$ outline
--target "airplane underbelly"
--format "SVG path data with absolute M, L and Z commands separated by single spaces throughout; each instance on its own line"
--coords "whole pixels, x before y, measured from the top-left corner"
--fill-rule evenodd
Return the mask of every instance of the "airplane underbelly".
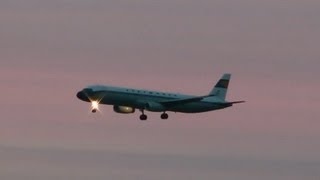
M 225 107 L 218 106 L 211 103 L 191 103 L 187 104 L 181 105 L 171 108 L 170 111 L 186 113 L 198 113 L 210 111 L 224 108 Z

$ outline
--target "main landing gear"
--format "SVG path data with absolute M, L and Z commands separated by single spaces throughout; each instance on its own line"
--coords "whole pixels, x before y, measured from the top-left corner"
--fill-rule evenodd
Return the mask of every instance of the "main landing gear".
M 147 120 L 148 116 L 147 118 L 147 115 L 144 114 L 144 110 L 139 110 L 143 113 L 140 115 L 140 120 L 144 121 Z M 163 112 L 160 117 L 162 118 L 160 119 L 165 119 L 163 120 L 168 119 L 168 117 L 169 117 L 167 113 Z
M 169 117 L 167 113 L 163 112 L 165 113 L 161 114 L 160 118 L 161 116 L 161 119 L 168 119 L 168 117 Z
M 147 120 L 147 115 L 144 114 L 144 110 L 143 109 L 139 110 L 143 113 L 140 115 L 140 120 L 144 121 Z
M 141 115 L 140 116 L 140 120 L 144 120 L 142 121 L 147 120 L 147 115 L 143 114 Z

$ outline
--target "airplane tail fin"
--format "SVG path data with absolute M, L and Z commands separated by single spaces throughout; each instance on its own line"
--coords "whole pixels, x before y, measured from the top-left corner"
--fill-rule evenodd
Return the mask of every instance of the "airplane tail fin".
M 226 74 L 228 73 L 224 74 L 221 78 L 217 83 L 209 94 L 210 96 L 214 96 L 217 97 L 222 100 L 225 100 L 227 93 L 229 83 L 231 76 L 231 74 Z

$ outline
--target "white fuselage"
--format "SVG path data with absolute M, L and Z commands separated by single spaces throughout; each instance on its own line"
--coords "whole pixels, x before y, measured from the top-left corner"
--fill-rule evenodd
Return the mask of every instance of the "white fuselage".
M 216 97 L 210 97 L 204 98 L 199 101 L 179 104 L 179 103 L 173 106 L 161 108 L 146 108 L 146 103 L 152 103 L 158 106 L 158 103 L 170 101 L 182 100 L 185 99 L 194 98 L 197 96 L 186 95 L 174 93 L 161 92 L 155 91 L 137 89 L 125 88 L 121 87 L 105 86 L 98 85 L 94 86 L 89 86 L 78 93 L 78 98 L 85 101 L 89 102 L 95 100 L 99 101 L 100 104 L 114 105 L 119 106 L 126 106 L 142 110 L 146 109 L 147 110 L 157 112 L 168 111 L 188 113 L 196 113 L 209 111 L 226 108 L 231 105 L 222 104 L 226 102 Z

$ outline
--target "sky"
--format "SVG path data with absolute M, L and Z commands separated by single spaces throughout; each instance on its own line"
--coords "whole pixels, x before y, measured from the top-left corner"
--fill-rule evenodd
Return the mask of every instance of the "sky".
M 318 110 L 320 99 L 319 91 L 320 43 L 320 1 L 312 0 L 196 0 L 106 0 L 0 0 L 0 76 L 1 88 L 0 115 L 0 180 L 44 180 L 95 179 L 132 180 L 167 179 L 171 180 L 212 179 L 227 180 L 231 179 L 246 180 L 318 180 L 320 176 L 320 116 Z M 227 99 L 231 101 L 244 100 L 248 102 L 224 110 L 198 114 L 169 113 L 169 120 L 162 121 L 159 113 L 148 113 L 149 119 L 145 123 L 139 120 L 139 113 L 128 115 L 114 113 L 111 106 L 101 106 L 102 114 L 89 114 L 89 104 L 79 101 L 75 96 L 78 91 L 90 84 L 103 84 L 198 95 L 207 95 L 224 72 L 232 73 Z

